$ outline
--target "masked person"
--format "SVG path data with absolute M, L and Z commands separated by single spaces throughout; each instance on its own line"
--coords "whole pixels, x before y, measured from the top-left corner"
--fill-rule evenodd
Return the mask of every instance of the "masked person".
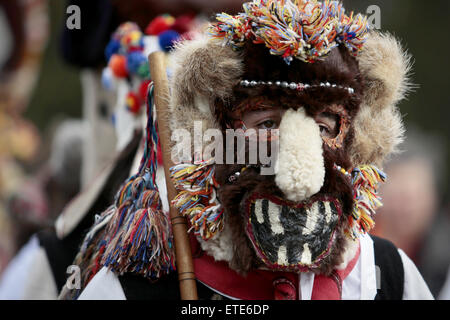
M 410 259 L 389 242 L 367 235 L 374 225 L 373 217 L 381 202 L 377 194 L 377 185 L 387 179 L 380 169 L 385 158 L 396 150 L 404 131 L 397 103 L 404 98 L 408 87 L 409 57 L 393 37 L 370 29 L 365 16 L 351 14 L 346 16 L 342 3 L 334 1 L 296 0 L 292 1 L 257 0 L 243 4 L 243 13 L 236 16 L 220 14 L 203 38 L 182 42 L 175 51 L 170 81 L 171 131 L 183 129 L 191 133 L 211 137 L 211 128 L 224 134 L 238 131 L 247 135 L 243 147 L 226 147 L 216 139 L 210 146 L 214 152 L 196 148 L 195 156 L 171 168 L 173 181 L 179 193 L 172 203 L 188 218 L 199 297 L 262 300 L 421 299 L 433 298 L 421 276 Z M 170 228 L 162 213 L 157 220 L 155 210 L 161 210 L 153 193 L 146 193 L 154 187 L 153 168 L 150 164 L 118 193 L 116 202 L 93 229 L 82 247 L 86 257 L 80 259 L 87 267 L 80 299 L 177 299 L 178 285 L 172 264 Z M 255 140 L 261 149 L 264 145 L 269 159 L 250 160 Z M 223 161 L 242 157 L 243 152 L 246 161 Z M 143 164 L 150 163 L 151 151 Z M 172 149 L 179 155 L 178 144 Z M 105 231 L 97 232 L 105 224 Z

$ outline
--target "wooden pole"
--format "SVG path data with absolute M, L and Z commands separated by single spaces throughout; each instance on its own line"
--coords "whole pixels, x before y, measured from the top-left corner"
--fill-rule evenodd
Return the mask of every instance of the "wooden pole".
M 171 205 L 171 201 L 176 197 L 177 191 L 173 185 L 169 169 L 174 165 L 171 159 L 171 132 L 169 126 L 169 121 L 170 117 L 168 108 L 169 94 L 169 89 L 166 71 L 166 55 L 162 52 L 155 52 L 149 55 L 149 61 L 151 73 L 154 84 L 154 100 L 156 108 L 158 127 L 162 151 L 166 182 L 168 198 L 170 206 L 170 217 L 173 231 L 175 252 L 181 298 L 183 300 L 198 300 L 196 281 L 189 238 L 187 230 L 187 221 L 185 217 L 181 216 L 176 208 Z

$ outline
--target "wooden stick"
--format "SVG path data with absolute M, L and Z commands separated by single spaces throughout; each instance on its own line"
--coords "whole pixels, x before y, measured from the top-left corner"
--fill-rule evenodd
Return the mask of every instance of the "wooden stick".
M 171 180 L 170 169 L 173 165 L 171 158 L 171 133 L 168 122 L 170 117 L 168 109 L 169 93 L 168 81 L 166 71 L 166 55 L 162 52 L 155 52 L 149 55 L 149 61 L 151 73 L 154 84 L 154 99 L 156 108 L 158 127 L 160 138 L 165 174 L 168 198 L 170 206 L 170 215 L 174 239 L 175 252 L 181 298 L 183 300 L 198 300 L 196 281 L 189 238 L 187 230 L 187 221 L 185 217 L 181 216 L 176 208 L 171 205 L 171 201 L 176 197 L 177 192 Z

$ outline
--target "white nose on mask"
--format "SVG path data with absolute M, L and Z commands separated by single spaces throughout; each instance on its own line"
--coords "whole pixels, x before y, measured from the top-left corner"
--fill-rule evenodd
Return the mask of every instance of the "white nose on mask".
M 324 184 L 325 172 L 323 153 L 323 143 L 318 125 L 311 117 L 307 116 L 304 109 L 301 108 L 296 111 L 292 110 L 288 110 L 283 117 L 280 126 L 280 141 L 278 159 L 275 170 L 276 175 L 275 180 L 276 184 L 284 194 L 288 200 L 296 202 L 301 202 L 318 193 Z

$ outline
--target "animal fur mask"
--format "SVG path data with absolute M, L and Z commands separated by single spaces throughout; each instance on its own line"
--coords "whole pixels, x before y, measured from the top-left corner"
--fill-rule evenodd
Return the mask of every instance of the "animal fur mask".
M 279 151 L 275 175 L 265 176 L 260 174 L 260 166 L 232 165 L 216 165 L 213 158 L 200 165 L 182 164 L 172 168 L 173 178 L 180 193 L 174 202 L 191 221 L 192 230 L 198 237 L 203 249 L 217 260 L 227 261 L 231 268 L 243 273 L 258 267 L 299 272 L 311 270 L 327 275 L 353 257 L 356 245 L 354 240 L 360 232 L 368 232 L 373 226 L 372 217 L 380 203 L 376 195 L 376 184 L 386 177 L 374 166 L 381 166 L 385 157 L 395 151 L 403 136 L 403 128 L 396 104 L 403 98 L 408 86 L 409 60 L 394 37 L 376 32 L 358 35 L 358 50 L 349 42 L 339 42 L 337 38 L 344 39 L 345 19 L 342 11 L 331 12 L 339 17 L 341 33 L 335 32 L 336 39 L 327 38 L 329 46 L 317 48 L 316 59 L 311 58 L 313 53 L 299 49 L 288 54 L 266 48 L 274 45 L 268 41 L 255 41 L 258 37 L 267 40 L 258 30 L 248 30 L 240 38 L 248 41 L 230 41 L 228 33 L 224 43 L 210 37 L 184 42 L 176 49 L 171 82 L 171 130 L 186 128 L 193 132 L 194 121 L 202 121 L 203 127 L 225 130 L 254 110 L 280 110 L 279 131 Z M 248 17 L 250 9 L 257 5 L 296 5 L 303 10 L 311 4 L 322 4 L 316 1 L 255 1 L 244 6 Z M 331 114 L 336 120 L 336 132 L 328 136 L 322 134 L 317 118 L 324 114 Z M 231 21 L 254 26 L 241 15 Z M 322 5 L 322 13 L 331 4 L 326 2 Z

